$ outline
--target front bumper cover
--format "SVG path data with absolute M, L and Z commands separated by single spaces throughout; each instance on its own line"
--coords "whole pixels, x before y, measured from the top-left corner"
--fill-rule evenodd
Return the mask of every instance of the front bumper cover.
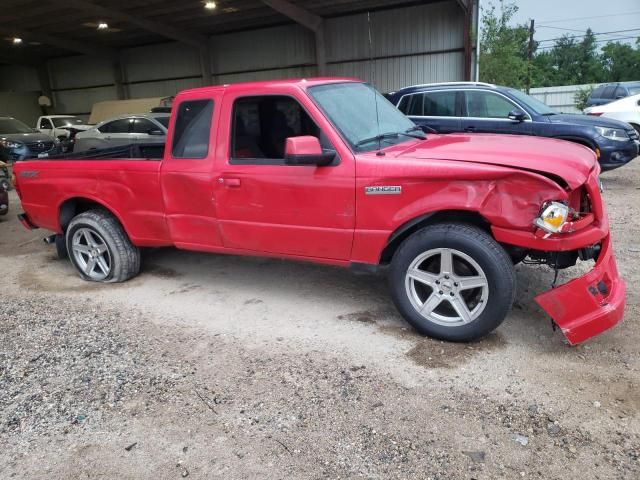
M 585 275 L 536 297 L 536 301 L 552 318 L 564 334 L 570 344 L 574 345 L 585 341 L 617 325 L 623 318 L 625 304 L 626 286 L 624 280 L 620 277 L 612 250 L 610 237 L 608 236 L 602 241 L 602 250 L 594 269 Z

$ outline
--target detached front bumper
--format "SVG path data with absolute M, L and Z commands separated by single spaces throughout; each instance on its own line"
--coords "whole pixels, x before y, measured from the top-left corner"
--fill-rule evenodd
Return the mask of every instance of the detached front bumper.
M 570 344 L 574 345 L 600 334 L 618 324 L 623 318 L 625 304 L 626 286 L 624 280 L 620 277 L 612 250 L 611 240 L 609 236 L 603 240 L 601 253 L 594 269 L 585 275 L 570 282 L 536 297 L 536 301 L 553 319 L 563 332 Z

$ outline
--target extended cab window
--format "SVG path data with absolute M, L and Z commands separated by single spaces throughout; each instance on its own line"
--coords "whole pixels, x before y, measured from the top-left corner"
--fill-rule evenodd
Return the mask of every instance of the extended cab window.
M 40 123 L 39 128 L 44 129 L 50 129 L 52 128 L 51 124 L 49 120 L 45 118 L 42 118 Z
M 172 157 L 177 158 L 201 159 L 206 157 L 208 153 L 213 111 L 213 100 L 205 100 L 183 101 L 178 107 L 174 131 L 172 146 Z
M 465 94 L 466 98 L 467 116 L 475 118 L 497 118 L 504 119 L 508 118 L 510 112 L 516 108 L 516 105 L 499 95 L 491 92 L 479 91 L 467 91 Z
M 252 163 L 263 164 L 284 163 L 286 139 L 290 137 L 303 136 L 316 136 L 324 149 L 332 148 L 328 141 L 321 132 L 319 128 L 304 109 L 295 99 L 285 96 L 260 96 L 240 98 L 235 101 L 233 108 L 233 124 L 230 163 Z

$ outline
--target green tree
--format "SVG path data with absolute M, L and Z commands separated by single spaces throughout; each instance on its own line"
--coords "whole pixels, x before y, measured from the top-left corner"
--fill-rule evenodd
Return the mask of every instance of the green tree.
M 480 79 L 485 82 L 500 84 L 516 88 L 524 88 L 526 82 L 528 65 L 527 55 L 529 34 L 527 25 L 521 25 L 513 27 L 508 25 L 519 8 L 513 3 L 505 3 L 504 0 L 500 0 L 498 6 L 491 4 L 482 12 L 482 30 L 479 61 L 480 67 Z
M 635 49 L 631 45 L 614 42 L 609 42 L 602 48 L 601 65 L 604 72 L 606 81 L 628 81 L 640 79 L 640 40 L 638 38 Z

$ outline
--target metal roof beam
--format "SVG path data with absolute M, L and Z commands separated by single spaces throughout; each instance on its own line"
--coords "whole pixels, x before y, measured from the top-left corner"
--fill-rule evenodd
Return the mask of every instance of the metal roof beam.
M 316 32 L 323 26 L 323 18 L 285 0 L 262 0 L 262 2 L 283 15 L 311 30 Z
M 262 2 L 276 11 L 289 18 L 295 22 L 305 27 L 313 32 L 315 36 L 316 60 L 319 75 L 326 75 L 326 51 L 324 31 L 324 18 L 289 2 L 285 0 L 262 0 Z
M 456 0 L 458 4 L 462 9 L 465 13 L 466 12 L 469 10 L 470 4 L 469 0 Z
M 87 12 L 102 18 L 108 18 L 138 26 L 143 29 L 156 34 L 173 40 L 200 48 L 207 47 L 208 40 L 206 36 L 192 33 L 187 33 L 181 30 L 162 23 L 135 16 L 119 10 L 98 5 L 86 0 L 65 0 L 65 6 L 70 7 Z
M 0 25 L 0 35 L 20 38 L 24 41 L 31 41 L 40 43 L 83 54 L 111 58 L 117 58 L 117 51 L 113 49 L 106 47 L 91 44 L 84 41 L 75 41 L 43 33 L 28 31 L 18 28 Z

